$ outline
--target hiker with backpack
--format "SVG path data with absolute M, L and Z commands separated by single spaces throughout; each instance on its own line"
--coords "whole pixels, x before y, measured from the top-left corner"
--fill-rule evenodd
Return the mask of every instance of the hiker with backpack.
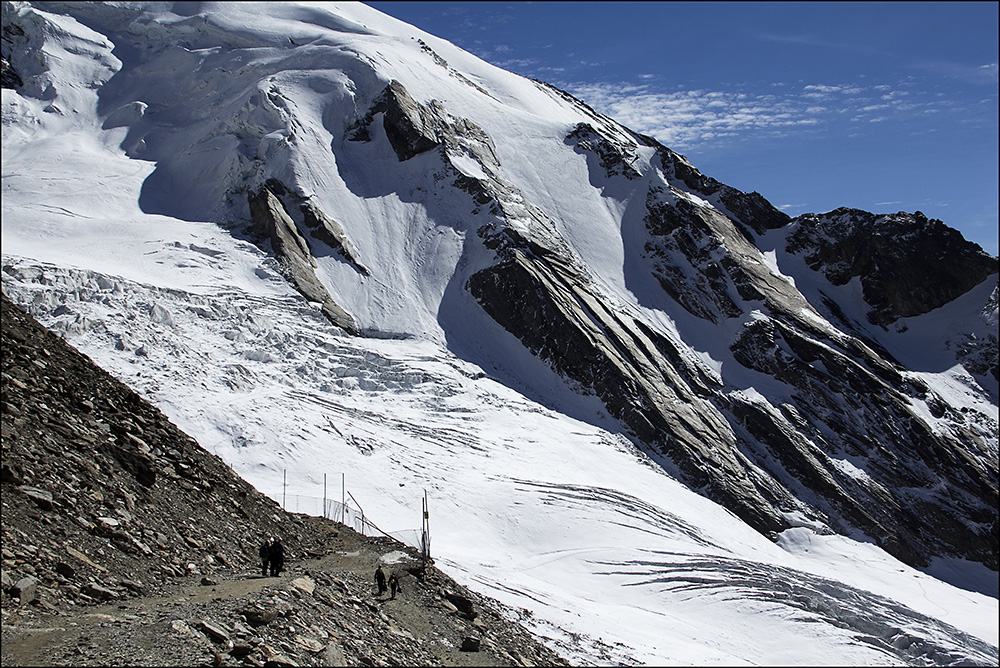
M 392 572 L 389 577 L 388 583 L 390 588 L 391 597 L 389 598 L 394 599 L 396 596 L 397 590 L 401 592 L 401 588 L 399 584 L 397 576 L 395 572 Z
M 272 541 L 269 552 L 270 566 L 270 573 L 272 577 L 278 577 L 283 569 L 284 559 L 285 554 L 284 547 L 281 542 L 280 538 L 276 537 Z
M 262 577 L 267 577 L 268 573 L 270 554 L 271 542 L 266 538 L 259 549 L 259 557 L 262 563 Z

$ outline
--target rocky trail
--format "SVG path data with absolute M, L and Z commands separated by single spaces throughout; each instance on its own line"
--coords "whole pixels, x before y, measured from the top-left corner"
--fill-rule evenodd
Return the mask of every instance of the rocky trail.
M 431 563 L 424 566 L 417 551 L 389 537 L 366 536 L 332 520 L 288 512 L 240 478 L 155 409 L 3 296 L 2 487 L 2 665 L 274 666 L 369 665 L 566 665 L 518 623 L 520 614 L 463 588 Z M 278 577 L 261 577 L 256 552 L 261 540 L 279 535 L 286 547 L 286 572 Z M 401 591 L 395 599 L 375 596 L 374 571 L 378 564 L 399 575 Z
M 343 529 L 330 533 L 330 553 L 289 564 L 289 571 L 276 578 L 245 571 L 219 572 L 210 578 L 191 576 L 169 587 L 163 595 L 134 598 L 71 612 L 61 610 L 43 614 L 17 614 L 5 620 L 3 631 L 3 664 L 30 666 L 61 665 L 254 665 L 261 666 L 435 664 L 462 666 L 495 665 L 533 665 L 532 659 L 547 664 L 559 662 L 555 655 L 539 656 L 533 639 L 506 629 L 507 622 L 459 589 L 434 569 L 421 570 L 415 556 L 395 548 L 388 539 L 368 538 Z M 375 595 L 373 556 L 387 549 L 379 558 L 387 572 L 397 570 L 402 589 L 395 598 Z

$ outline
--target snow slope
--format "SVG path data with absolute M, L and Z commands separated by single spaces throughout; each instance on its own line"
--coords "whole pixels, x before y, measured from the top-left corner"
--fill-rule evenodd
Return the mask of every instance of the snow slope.
M 496 598 L 574 662 L 608 664 L 987 665 L 998 661 L 996 574 L 968 564 L 939 563 L 963 589 L 908 567 L 865 540 L 835 535 L 807 520 L 770 542 L 724 509 L 682 485 L 632 445 L 594 397 L 581 397 L 487 317 L 441 326 L 437 310 L 462 262 L 469 221 L 449 214 L 453 201 L 412 192 L 437 193 L 420 156 L 402 164 L 379 143 L 350 144 L 340 119 L 358 115 L 390 78 L 406 76 L 407 89 L 419 100 L 438 99 L 487 130 L 508 178 L 553 220 L 602 285 L 626 304 L 649 303 L 626 288 L 621 252 L 620 214 L 590 185 L 586 163 L 561 140 L 581 118 L 541 87 L 478 60 L 443 41 L 358 4 L 210 4 L 188 17 L 163 4 L 152 5 L 115 43 L 91 26 L 124 24 L 130 5 L 79 6 L 71 18 L 55 5 L 6 8 L 33 16 L 48 64 L 33 82 L 36 97 L 3 89 L 2 234 L 4 291 L 141 394 L 253 484 L 292 510 L 320 513 L 326 473 L 330 498 L 340 498 L 339 478 L 379 528 L 404 533 L 419 527 L 422 492 L 430 496 L 432 554 L 439 565 L 465 584 Z M 341 221 L 373 276 L 367 281 L 337 257 L 317 257 L 318 272 L 370 336 L 347 338 L 287 284 L 271 257 L 233 232 L 248 216 L 245 199 L 230 196 L 239 183 L 257 185 L 278 177 L 314 197 Z M 996 407 L 971 392 L 967 401 L 996 419 Z M 242 146 L 223 129 L 238 121 Z M 139 63 L 119 80 L 115 75 L 126 61 Z M 140 43 L 153 44 L 156 57 L 140 54 Z M 933 382 L 955 377 L 927 370 Z M 474 175 L 479 163 L 457 161 Z

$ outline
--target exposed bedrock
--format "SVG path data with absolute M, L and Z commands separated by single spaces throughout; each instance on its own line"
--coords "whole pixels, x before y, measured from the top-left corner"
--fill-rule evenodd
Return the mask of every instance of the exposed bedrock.
M 802 512 L 848 534 L 860 528 L 891 553 L 913 565 L 925 565 L 933 555 L 962 556 L 996 568 L 996 535 L 990 512 L 997 500 L 997 467 L 981 460 L 988 447 L 972 429 L 966 442 L 935 432 L 911 406 L 915 399 L 937 405 L 928 391 L 870 345 L 832 329 L 791 282 L 771 270 L 754 243 L 757 235 L 787 224 L 791 220 L 756 193 L 745 194 L 700 174 L 683 158 L 652 140 L 617 129 L 609 120 L 582 106 L 594 122 L 576 124 L 564 141 L 587 159 L 593 183 L 614 185 L 607 191 L 634 197 L 645 204 L 638 230 L 645 235 L 633 260 L 647 268 L 667 294 L 692 315 L 720 326 L 741 317 L 746 323 L 729 343 L 735 361 L 788 389 L 785 403 L 756 398 L 728 387 L 637 312 L 621 311 L 604 295 L 552 221 L 503 176 L 492 141 L 477 125 L 449 114 L 439 102 L 417 103 L 398 82 L 392 81 L 348 134 L 353 141 L 371 141 L 370 125 L 381 118 L 386 138 L 401 162 L 433 149 L 441 153 L 440 179 L 469 194 L 481 244 L 496 254 L 494 262 L 472 274 L 465 285 L 486 313 L 556 371 L 602 400 L 609 412 L 654 454 L 663 455 L 691 487 L 724 505 L 765 535 L 789 527 L 787 511 Z M 456 172 L 449 159 L 460 153 L 482 166 L 482 178 Z
M 258 191 L 249 193 L 248 198 L 254 233 L 270 240 L 275 255 L 285 272 L 286 276 L 307 299 L 321 304 L 322 313 L 335 325 L 352 334 L 358 333 L 354 320 L 349 313 L 335 303 L 327 289 L 315 274 L 315 262 L 307 241 L 302 235 L 282 202 L 267 185 Z
M 443 148 L 446 153 L 467 154 L 479 163 L 487 173 L 494 173 L 499 164 L 492 141 L 480 127 L 467 119 L 455 117 L 449 114 L 438 100 L 432 100 L 427 105 L 416 102 L 400 82 L 393 79 L 373 101 L 365 116 L 352 124 L 346 136 L 352 141 L 371 141 L 370 124 L 381 114 L 383 127 L 387 138 L 400 162 L 436 148 Z
M 573 266 L 524 243 L 504 248 L 501 262 L 472 276 L 467 287 L 492 318 L 520 339 L 530 351 L 603 400 L 611 414 L 630 428 L 641 441 L 669 457 L 680 469 L 690 484 L 726 505 L 751 526 L 765 533 L 786 527 L 773 505 L 789 499 L 786 492 L 747 469 L 754 468 L 735 449 L 735 436 L 726 421 L 708 400 L 699 396 L 657 348 L 657 344 L 635 320 L 610 310 Z
M 997 465 L 982 437 L 970 432 L 961 437 L 934 431 L 912 408 L 913 397 L 922 393 L 929 404 L 936 403 L 923 387 L 911 386 L 899 375 L 873 373 L 861 361 L 793 326 L 770 318 L 749 323 L 731 349 L 742 365 L 775 378 L 791 388 L 794 404 L 783 405 L 780 413 L 757 406 L 734 404 L 728 410 L 753 438 L 749 447 L 761 448 L 759 461 L 778 461 L 781 468 L 764 466 L 787 485 L 797 480 L 818 495 L 832 519 L 861 528 L 892 553 L 911 564 L 926 565 L 928 555 L 957 555 L 997 568 L 997 538 L 993 521 L 998 501 Z
M 870 322 L 884 327 L 902 317 L 921 315 L 949 303 L 998 272 L 998 259 L 987 254 L 976 244 L 966 241 L 959 232 L 946 226 L 939 220 L 926 218 L 921 212 L 878 215 L 854 209 L 840 208 L 825 214 L 806 214 L 795 219 L 796 226 L 787 239 L 787 252 L 803 254 L 809 267 L 821 273 L 834 285 L 843 285 L 856 277 L 860 278 L 865 302 L 871 307 L 867 317 Z
M 683 182 L 688 188 L 707 199 L 715 197 L 748 239 L 752 239 L 753 235 L 747 234 L 745 229 L 749 229 L 758 234 L 782 227 L 790 221 L 790 217 L 776 208 L 757 192 L 745 193 L 702 174 L 681 155 L 674 152 L 649 138 L 643 138 L 651 145 L 655 146 L 665 175 L 667 179 L 676 178 Z
M 721 502 L 762 533 L 786 527 L 782 511 L 803 510 L 845 533 L 861 528 L 890 553 L 913 565 L 926 565 L 933 555 L 961 556 L 996 569 L 997 472 L 982 438 L 971 431 L 962 439 L 936 432 L 911 406 L 915 399 L 938 405 L 933 396 L 863 342 L 818 324 L 822 320 L 793 285 L 767 268 L 746 230 L 763 231 L 783 220 L 767 204 L 729 194 L 730 202 L 747 202 L 740 220 L 719 211 L 683 187 L 709 195 L 714 185 L 683 169 L 684 183 L 665 182 L 654 175 L 635 186 L 646 188 L 646 259 L 664 290 L 693 315 L 715 323 L 761 311 L 760 319 L 750 319 L 731 345 L 736 361 L 787 386 L 792 402 L 779 406 L 729 391 L 688 364 L 656 329 L 611 307 L 539 211 L 530 225 L 504 226 L 511 218 L 500 183 L 479 181 L 467 189 L 481 208 L 492 200 L 499 224 L 480 229 L 485 244 L 497 252 L 497 263 L 473 275 L 467 286 L 485 310 L 533 353 L 604 401 L 609 411 L 649 447 L 668 456 L 692 487 Z M 590 125 L 581 125 L 566 140 L 579 152 L 592 154 L 600 177 L 635 181 L 636 155 L 616 138 L 604 137 Z
M 349 238 L 342 224 L 328 215 L 309 197 L 304 197 L 292 191 L 277 179 L 267 179 L 266 186 L 280 201 L 285 211 L 293 221 L 301 221 L 299 232 L 308 231 L 309 236 L 329 247 L 335 256 L 354 268 L 360 275 L 369 276 L 370 272 L 359 259 L 360 255 Z

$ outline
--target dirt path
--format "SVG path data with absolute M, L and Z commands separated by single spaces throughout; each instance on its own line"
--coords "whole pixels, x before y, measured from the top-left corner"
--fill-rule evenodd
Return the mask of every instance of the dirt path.
M 369 538 L 338 522 L 283 510 L 173 424 L 165 415 L 10 302 L 3 294 L 3 390 L 2 563 L 0 662 L 4 665 L 272 666 L 369 665 L 511 665 L 526 657 L 536 664 L 559 664 L 559 658 L 498 612 L 499 606 L 470 593 L 432 566 L 424 570 L 396 558 L 417 553 L 391 538 Z M 288 555 L 288 573 L 277 579 L 258 576 L 257 547 L 264 536 L 282 536 Z M 373 577 L 378 560 L 388 556 L 402 576 L 402 595 L 394 600 L 375 599 Z
M 47 666 L 61 663 L 75 655 L 80 657 L 80 665 L 101 665 L 102 660 L 118 653 L 114 648 L 133 645 L 136 658 L 144 654 L 163 650 L 162 643 L 164 632 L 171 622 L 188 618 L 203 605 L 225 600 L 241 599 L 268 586 L 280 586 L 293 578 L 288 575 L 277 578 L 264 578 L 243 573 L 216 574 L 217 585 L 205 585 L 192 581 L 175 585 L 175 592 L 164 596 L 133 598 L 118 603 L 95 606 L 76 611 L 68 610 L 53 614 L 38 615 L 23 626 L 18 621 L 4 622 L 3 635 L 3 666 Z
M 528 664 L 533 643 L 510 632 L 504 619 L 433 568 L 421 573 L 414 556 L 383 540 L 344 535 L 324 554 L 291 562 L 287 572 L 275 578 L 244 572 L 217 573 L 203 583 L 194 575 L 171 587 L 165 595 L 129 599 L 114 603 L 55 613 L 5 617 L 3 631 L 3 666 L 70 665 L 261 665 L 266 659 L 277 665 L 342 665 L 398 663 L 401 651 L 409 663 L 465 666 Z M 376 596 L 373 574 L 379 560 L 387 573 L 396 570 L 403 588 L 395 599 Z M 256 628 L 248 622 L 247 609 L 276 611 L 274 619 Z M 482 643 L 476 651 L 463 650 L 463 643 Z
M 266 589 L 283 589 L 304 572 L 326 572 L 334 576 L 359 575 L 363 569 L 359 552 L 341 552 L 288 564 L 290 569 L 278 577 L 266 577 L 244 572 L 215 573 L 211 578 L 212 584 L 203 584 L 193 576 L 173 587 L 174 591 L 164 596 L 133 598 L 118 603 L 100 605 L 81 610 L 38 615 L 27 625 L 3 622 L 3 666 L 51 666 L 61 657 L 80 656 L 82 665 L 103 665 L 96 659 L 119 653 L 113 648 L 133 644 L 139 655 L 149 652 L 165 651 L 162 640 L 167 627 L 183 635 L 184 627 L 173 622 L 188 620 L 215 607 L 218 602 L 241 601 Z

